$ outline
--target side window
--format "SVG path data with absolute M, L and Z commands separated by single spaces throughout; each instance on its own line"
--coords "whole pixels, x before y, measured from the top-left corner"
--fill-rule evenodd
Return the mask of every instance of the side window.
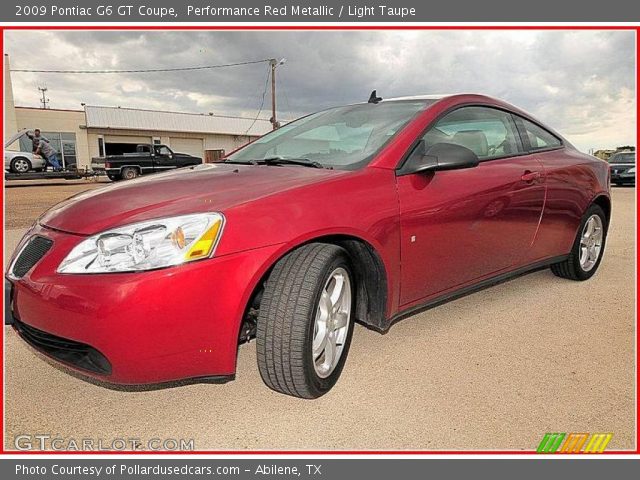
M 463 146 L 471 150 L 482 160 L 507 156 L 517 154 L 519 150 L 516 133 L 516 128 L 511 114 L 499 110 L 486 107 L 462 107 L 446 115 L 437 122 L 423 137 L 427 149 L 437 143 L 451 143 Z
M 562 142 L 554 135 L 543 128 L 523 118 L 518 118 L 522 123 L 524 130 L 529 141 L 531 151 L 532 150 L 537 150 L 558 147 L 562 145 Z
M 168 157 L 172 154 L 166 146 L 161 146 L 159 147 L 155 147 L 156 153 L 156 155 Z

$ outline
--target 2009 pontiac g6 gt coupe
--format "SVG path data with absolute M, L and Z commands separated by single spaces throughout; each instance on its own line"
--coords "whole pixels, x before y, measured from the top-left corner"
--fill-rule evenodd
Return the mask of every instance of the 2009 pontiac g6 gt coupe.
M 230 379 L 235 375 L 237 344 L 256 335 L 258 368 L 267 385 L 277 391 L 305 398 L 316 398 L 333 388 L 345 364 L 356 320 L 375 330 L 386 331 L 396 319 L 422 308 L 532 269 L 549 266 L 555 275 L 574 280 L 590 279 L 601 262 L 611 211 L 608 164 L 579 152 L 560 135 L 508 103 L 480 95 L 427 96 L 383 100 L 373 95 L 369 102 L 324 110 L 292 122 L 230 155 L 225 163 L 191 167 L 77 195 L 46 212 L 23 238 L 8 268 L 14 328 L 27 343 L 66 365 L 106 381 L 127 384 L 156 383 L 186 378 Z

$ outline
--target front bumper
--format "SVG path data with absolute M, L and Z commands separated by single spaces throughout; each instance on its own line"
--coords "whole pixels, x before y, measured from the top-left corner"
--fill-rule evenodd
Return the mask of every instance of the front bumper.
M 635 184 L 635 172 L 629 172 L 630 169 L 633 169 L 633 165 L 614 165 L 610 167 L 610 171 L 611 183 L 622 184 Z
M 636 178 L 635 179 L 635 174 L 626 174 L 616 175 L 612 174 L 611 177 L 611 181 L 612 183 L 623 184 L 635 184 Z
M 44 354 L 85 374 L 113 383 L 136 384 L 158 383 L 196 377 L 230 376 L 235 373 L 238 336 L 245 308 L 252 292 L 279 247 L 271 246 L 169 268 L 146 272 L 79 275 L 59 274 L 54 271 L 67 254 L 83 237 L 37 227 L 29 233 L 47 237 L 55 242 L 50 251 L 20 280 L 11 280 L 10 314 L 15 318 L 14 327 L 21 337 Z

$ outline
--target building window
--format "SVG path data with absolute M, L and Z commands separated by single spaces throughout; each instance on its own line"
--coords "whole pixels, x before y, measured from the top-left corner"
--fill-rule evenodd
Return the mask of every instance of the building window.
M 59 159 L 63 167 L 67 168 L 76 166 L 77 162 L 76 141 L 76 137 L 75 133 L 59 132 L 42 132 L 41 135 L 47 139 L 58 154 Z M 33 143 L 31 139 L 25 135 L 20 138 L 20 151 L 33 152 Z
M 103 136 L 99 136 L 101 137 L 98 137 L 98 149 L 99 157 L 104 157 L 106 156 L 105 147 L 104 137 Z
M 159 137 L 153 137 L 153 144 L 155 145 L 159 145 L 163 142 L 161 142 L 161 138 Z

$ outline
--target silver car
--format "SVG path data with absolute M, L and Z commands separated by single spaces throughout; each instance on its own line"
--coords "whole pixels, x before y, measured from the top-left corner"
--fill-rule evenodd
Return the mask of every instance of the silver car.
M 14 135 L 5 143 L 4 160 L 4 170 L 14 173 L 26 173 L 33 170 L 40 171 L 46 167 L 46 162 L 44 158 L 39 155 L 28 152 L 16 150 L 9 150 L 8 147 L 15 143 L 28 132 L 28 129 L 24 129 Z

